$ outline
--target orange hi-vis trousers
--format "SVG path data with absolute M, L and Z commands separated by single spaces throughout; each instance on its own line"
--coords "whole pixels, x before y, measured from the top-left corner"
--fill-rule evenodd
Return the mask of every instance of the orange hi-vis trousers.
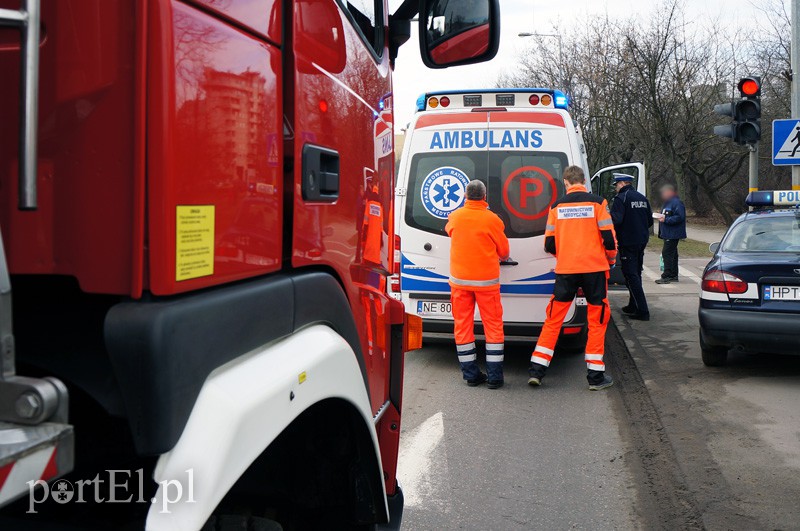
M 504 344 L 503 313 L 499 285 L 496 290 L 482 291 L 475 291 L 451 287 L 451 294 L 452 310 L 454 321 L 454 332 L 458 356 L 464 379 L 471 380 L 479 376 L 475 344 L 474 327 L 474 318 L 475 304 L 477 303 L 486 339 L 486 356 L 488 377 L 490 381 L 503 381 L 502 365 L 504 360 Z
M 601 372 L 606 370 L 603 360 L 605 336 L 610 316 L 610 309 L 607 297 L 607 271 L 591 273 L 556 275 L 554 293 L 547 308 L 547 313 L 545 322 L 530 361 L 547 368 L 550 363 L 566 316 L 579 288 L 583 288 L 588 304 L 587 312 L 588 326 L 588 334 L 585 355 L 588 370 Z

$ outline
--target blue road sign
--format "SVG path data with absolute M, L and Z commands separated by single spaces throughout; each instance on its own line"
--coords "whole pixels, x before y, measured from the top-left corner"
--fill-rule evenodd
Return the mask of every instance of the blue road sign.
M 800 119 L 773 120 L 773 165 L 800 165 Z

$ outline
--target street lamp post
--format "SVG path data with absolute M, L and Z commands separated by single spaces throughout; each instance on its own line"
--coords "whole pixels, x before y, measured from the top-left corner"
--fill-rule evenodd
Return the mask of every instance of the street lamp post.
M 521 38 L 534 37 L 544 37 L 555 38 L 558 40 L 559 60 L 559 73 L 561 89 L 565 91 L 567 90 L 564 68 L 563 43 L 562 36 L 558 34 L 550 34 L 526 32 L 520 32 L 517 36 Z

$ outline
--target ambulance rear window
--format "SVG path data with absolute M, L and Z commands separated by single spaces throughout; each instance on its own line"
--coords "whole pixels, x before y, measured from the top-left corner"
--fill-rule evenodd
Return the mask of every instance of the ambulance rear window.
M 428 232 L 445 235 L 444 228 L 449 214 L 464 204 L 466 183 L 477 177 L 487 183 L 487 192 L 490 209 L 499 215 L 505 224 L 506 234 L 509 238 L 524 238 L 543 235 L 550 204 L 565 193 L 561 176 L 569 161 L 564 153 L 550 152 L 513 151 L 417 153 L 411 160 L 405 214 L 405 220 L 409 226 Z

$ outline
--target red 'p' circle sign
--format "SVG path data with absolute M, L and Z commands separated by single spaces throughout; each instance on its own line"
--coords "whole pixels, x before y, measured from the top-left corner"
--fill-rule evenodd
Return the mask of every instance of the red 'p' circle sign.
M 512 172 L 506 179 L 503 189 L 503 201 L 508 211 L 520 219 L 535 220 L 547 215 L 549 209 L 557 198 L 557 185 L 555 179 L 544 169 L 534 166 L 523 166 Z M 544 202 L 540 197 L 544 195 Z

